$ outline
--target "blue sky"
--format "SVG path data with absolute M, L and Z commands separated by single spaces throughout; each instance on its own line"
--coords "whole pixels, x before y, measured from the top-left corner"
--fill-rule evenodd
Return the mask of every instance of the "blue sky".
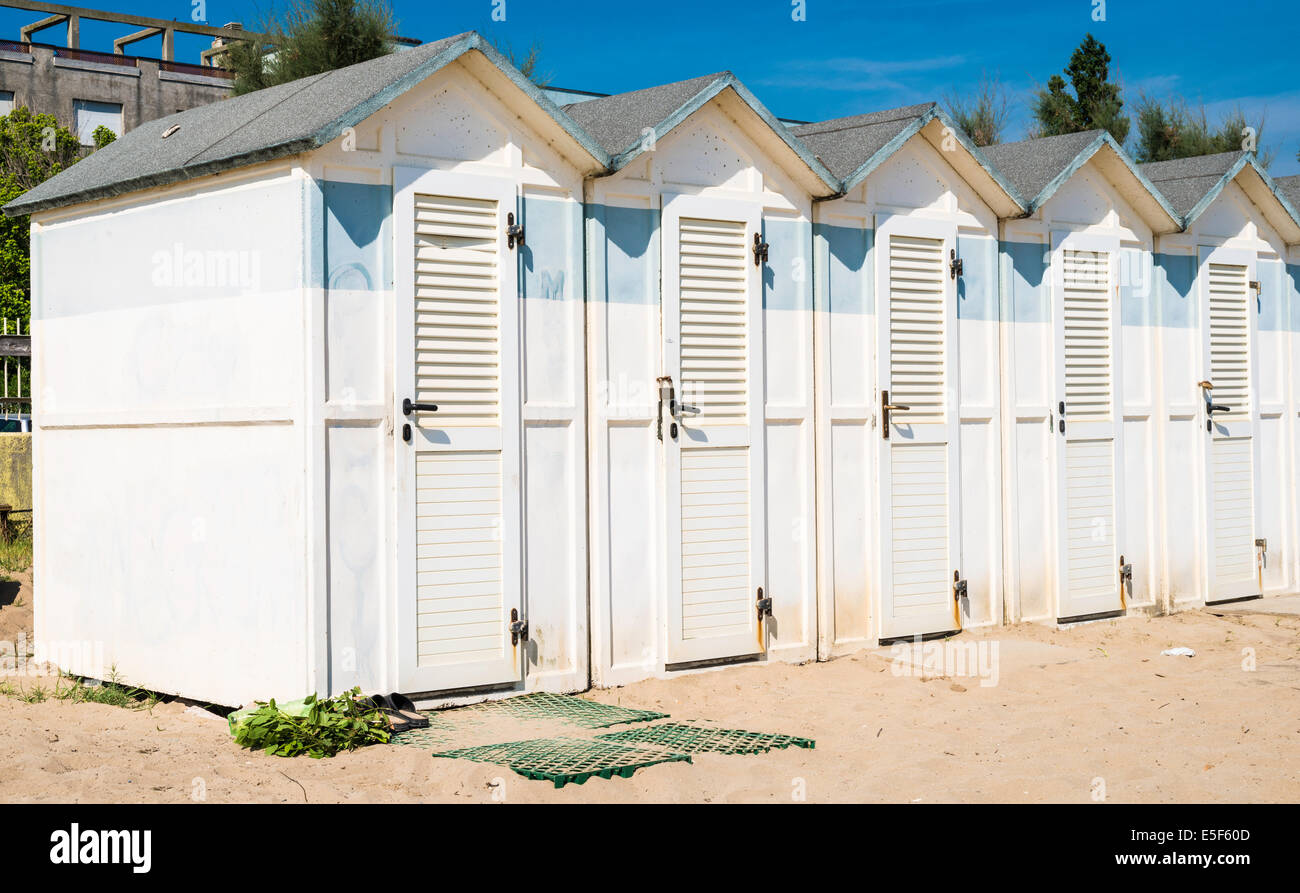
M 1107 45 L 1130 109 L 1141 91 L 1163 98 L 1176 94 L 1205 107 L 1212 121 L 1239 104 L 1251 119 L 1265 115 L 1263 148 L 1274 150 L 1273 175 L 1300 173 L 1300 78 L 1296 73 L 1297 12 L 1294 2 L 1183 0 L 1179 4 L 1112 0 L 1105 3 L 1105 21 L 1093 21 L 1099 0 L 1050 0 L 1030 3 L 925 1 L 864 3 L 805 0 L 806 21 L 794 21 L 792 0 L 734 0 L 632 3 L 585 0 L 393 0 L 402 35 L 428 40 L 475 28 L 522 50 L 536 42 L 551 85 L 617 93 L 730 68 L 779 116 L 817 120 L 936 99 L 971 88 L 985 71 L 1000 76 L 1013 101 L 1008 139 L 1020 138 L 1026 129 L 1031 91 L 1065 66 L 1072 50 L 1089 30 Z M 188 20 L 196 0 L 78 0 L 78 5 Z M 265 0 L 206 0 L 206 19 L 214 25 L 237 19 L 251 26 L 271 4 Z M 125 29 L 84 23 L 82 46 L 106 50 Z M 19 25 L 41 16 L 0 9 L 0 36 L 16 40 Z M 202 39 L 179 42 L 181 59 L 196 58 Z M 140 45 L 140 55 L 156 55 L 156 41 Z M 55 29 L 44 39 L 56 43 L 63 38 Z M 492 20 L 504 4 L 505 22 Z

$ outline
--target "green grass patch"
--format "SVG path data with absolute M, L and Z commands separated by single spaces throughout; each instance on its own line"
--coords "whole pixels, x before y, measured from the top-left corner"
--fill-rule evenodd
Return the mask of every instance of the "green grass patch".
M 56 679 L 52 689 L 38 682 L 29 687 L 7 682 L 0 683 L 0 694 L 28 703 L 39 703 L 51 700 L 59 700 L 77 703 L 99 703 L 131 709 L 151 709 L 162 700 L 158 694 L 124 684 L 114 667 L 106 681 L 86 680 L 66 675 Z

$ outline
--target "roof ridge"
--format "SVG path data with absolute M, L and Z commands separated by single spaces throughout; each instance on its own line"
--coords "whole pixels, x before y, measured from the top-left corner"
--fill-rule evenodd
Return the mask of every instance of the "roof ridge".
M 337 69 L 328 72 L 324 72 L 298 79 L 288 83 L 300 85 L 294 90 L 285 92 L 284 97 L 268 106 L 233 129 L 221 135 L 214 141 L 192 155 L 182 163 L 182 167 L 190 165 L 193 161 L 242 131 L 263 117 L 271 111 L 296 96 L 310 86 L 335 73 Z M 255 92 L 244 95 L 255 95 Z
M 802 131 L 801 136 L 833 133 L 918 117 L 925 113 L 924 111 L 913 112 L 909 110 L 923 109 L 927 111 L 936 107 L 939 103 L 932 101 L 922 103 L 839 117 L 818 122 L 797 125 Z M 810 129 L 868 117 L 875 115 L 885 115 L 890 113 L 900 113 L 893 117 L 882 117 L 872 121 L 854 124 L 843 124 L 823 129 Z

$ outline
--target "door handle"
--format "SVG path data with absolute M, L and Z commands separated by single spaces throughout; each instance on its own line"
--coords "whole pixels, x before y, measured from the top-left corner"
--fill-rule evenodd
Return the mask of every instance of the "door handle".
M 1207 413 L 1212 415 L 1215 412 L 1229 412 L 1232 408 L 1228 406 L 1219 404 L 1207 404 Z
M 678 412 L 675 389 L 671 375 L 657 377 L 656 382 L 659 387 L 658 416 L 657 423 L 657 436 L 659 440 L 663 441 L 663 414 L 665 399 L 668 403 L 669 415 L 672 420 L 670 424 L 670 434 L 675 441 L 677 434 L 677 426 L 676 419 Z
M 911 409 L 911 405 L 901 404 L 894 404 L 889 401 L 889 394 L 888 390 L 881 390 L 881 422 L 882 438 L 888 440 L 890 436 L 890 411 L 907 411 Z
M 414 402 L 409 398 L 404 398 L 402 406 L 403 414 L 408 417 L 414 412 L 435 412 L 439 410 L 437 404 Z

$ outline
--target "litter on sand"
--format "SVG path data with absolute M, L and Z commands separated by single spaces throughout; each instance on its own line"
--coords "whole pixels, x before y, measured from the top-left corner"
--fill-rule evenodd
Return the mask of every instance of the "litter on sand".
M 1161 654 L 1165 656 L 1179 656 L 1194 657 L 1196 652 L 1192 649 L 1187 647 L 1177 647 L 1163 650 Z

